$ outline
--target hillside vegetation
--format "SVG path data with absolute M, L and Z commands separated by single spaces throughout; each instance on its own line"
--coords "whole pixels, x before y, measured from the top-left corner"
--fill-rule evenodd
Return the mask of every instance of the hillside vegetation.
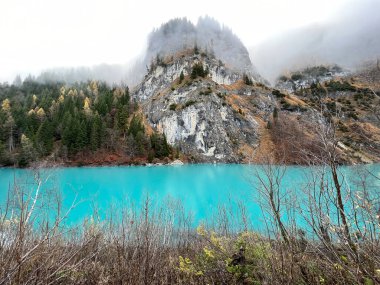
M 267 86 L 251 75 L 230 70 L 224 63 L 197 47 L 164 59 L 159 56 L 152 62 L 145 79 L 130 92 L 127 86 L 110 87 L 104 83 L 96 81 L 66 85 L 59 83 L 38 83 L 29 79 L 18 85 L 0 85 L 0 164 L 23 167 L 38 162 L 71 165 L 138 164 L 150 162 L 167 162 L 180 158 L 185 161 L 206 162 L 261 163 L 264 157 L 270 157 L 278 163 L 293 164 L 309 164 L 312 157 L 318 163 L 323 159 L 321 149 L 324 142 L 319 131 L 327 122 L 333 126 L 339 162 L 344 164 L 380 162 L 380 103 L 377 68 L 367 69 L 355 75 L 344 74 L 339 67 L 314 67 L 280 77 L 275 89 Z
M 95 81 L 68 86 L 58 83 L 51 83 L 43 84 L 32 81 L 25 81 L 19 86 L 5 84 L 0 86 L 0 98 L 1 102 L 0 119 L 0 164 L 7 165 L 26 166 L 36 161 L 45 161 L 49 163 L 86 164 L 114 164 L 146 162 L 167 157 L 172 154 L 172 148 L 168 145 L 164 136 L 155 132 L 145 125 L 144 116 L 139 109 L 138 104 L 132 101 L 127 87 L 118 87 L 112 88 L 103 83 Z

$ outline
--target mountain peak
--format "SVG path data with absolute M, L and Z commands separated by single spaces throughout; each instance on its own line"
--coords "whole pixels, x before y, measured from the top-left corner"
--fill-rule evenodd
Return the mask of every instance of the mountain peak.
M 233 70 L 248 72 L 253 71 L 252 63 L 250 59 L 248 50 L 237 36 L 228 28 L 223 26 L 213 18 L 206 16 L 199 19 L 196 25 L 185 18 L 177 18 L 169 21 L 151 33 L 148 40 L 148 46 L 145 61 L 148 64 L 158 55 L 165 57 L 176 53 L 182 50 L 197 47 L 201 49 L 214 54 L 216 58 L 221 60 Z

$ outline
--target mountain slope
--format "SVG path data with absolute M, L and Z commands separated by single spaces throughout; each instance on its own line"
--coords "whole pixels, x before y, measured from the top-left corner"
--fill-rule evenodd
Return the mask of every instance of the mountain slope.
M 280 163 L 303 164 L 313 157 L 323 158 L 318 131 L 323 123 L 332 121 L 338 126 L 337 132 L 339 159 L 341 163 L 354 163 L 378 161 L 380 156 L 379 147 L 380 136 L 379 125 L 371 108 L 379 101 L 372 91 L 363 85 L 357 86 L 346 82 L 349 75 L 345 73 L 338 67 L 315 67 L 289 76 L 295 80 L 283 82 L 277 86 L 283 91 L 268 87 L 259 82 L 255 78 L 234 70 L 204 51 L 187 50 L 164 59 L 160 59 L 153 65 L 143 81 L 132 93 L 132 97 L 139 102 L 149 125 L 159 133 L 164 133 L 169 144 L 178 149 L 194 161 L 201 162 L 261 162 L 265 159 L 272 159 Z M 358 99 L 357 108 L 344 109 L 345 100 L 352 102 Z M 368 97 L 371 106 L 363 107 L 359 98 Z M 202 76 L 194 75 L 194 69 L 202 68 Z M 343 112 L 337 113 L 335 107 L 339 107 Z M 320 80 L 325 82 L 316 85 Z M 315 94 L 316 87 L 319 93 Z
M 169 143 L 176 147 L 196 161 L 207 161 L 238 162 L 250 159 L 240 150 L 244 146 L 250 146 L 250 148 L 258 143 L 258 124 L 251 114 L 246 114 L 239 108 L 228 103 L 234 95 L 249 96 L 254 92 L 254 87 L 244 84 L 243 79 L 244 75 L 230 69 L 220 61 L 207 54 L 194 54 L 192 50 L 188 51 L 167 62 L 162 62 L 153 66 L 143 82 L 137 86 L 132 96 L 140 103 L 148 121 L 154 129 L 165 134 Z M 202 75 L 194 74 L 195 67 L 199 67 Z M 246 80 L 254 82 L 254 78 L 250 78 L 246 75 Z M 181 72 L 184 76 L 181 80 Z
M 359 2 L 353 1 L 348 1 L 342 8 L 338 15 L 333 19 L 323 24 L 315 24 L 295 29 L 272 38 L 249 50 L 251 57 L 261 75 L 273 83 L 280 74 L 289 70 L 300 69 L 310 66 L 325 64 L 338 64 L 345 68 L 355 68 L 366 60 L 372 60 L 380 56 L 380 39 L 379 35 L 380 25 L 380 19 L 378 11 L 380 10 L 380 2 L 375 0 L 364 0 Z

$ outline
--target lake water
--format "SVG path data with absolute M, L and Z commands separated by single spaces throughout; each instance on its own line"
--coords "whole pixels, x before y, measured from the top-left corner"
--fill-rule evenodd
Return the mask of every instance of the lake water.
M 75 196 L 80 202 L 71 212 L 68 218 L 69 222 L 75 223 L 91 216 L 96 208 L 101 220 L 111 205 L 117 208 L 132 203 L 141 208 L 142 202 L 148 195 L 154 205 L 164 205 L 164 200 L 171 199 L 180 200 L 186 212 L 192 212 L 195 224 L 200 221 L 210 219 L 221 205 L 236 209 L 238 203 L 242 202 L 247 208 L 247 213 L 252 220 L 259 219 L 261 215 L 261 209 L 257 202 L 257 190 L 258 182 L 254 174 L 260 166 L 246 165 L 214 165 L 202 164 L 200 165 L 166 166 L 142 167 L 137 166 L 115 167 L 90 167 L 42 169 L 37 173 L 44 183 L 40 192 L 50 196 L 57 192 L 51 189 L 58 189 L 63 201 L 64 208 L 68 208 Z M 12 189 L 15 184 L 19 187 L 28 190 L 37 188 L 34 177 L 36 174 L 33 170 L 5 168 L 0 170 L 0 204 L 4 205 L 8 195 L 8 189 Z M 286 172 L 281 184 L 283 189 L 299 191 L 308 183 L 306 178 L 312 169 L 304 167 L 292 167 L 286 167 Z M 346 167 L 342 168 L 343 173 L 353 179 L 357 176 L 356 171 L 360 169 L 380 176 L 380 164 L 356 167 Z M 378 182 L 374 182 L 375 187 L 379 186 Z

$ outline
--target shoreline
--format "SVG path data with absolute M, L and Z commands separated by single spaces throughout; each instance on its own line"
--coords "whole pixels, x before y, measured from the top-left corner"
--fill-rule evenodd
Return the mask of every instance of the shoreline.
M 15 165 L 11 166 L 12 165 L 3 166 L 5 165 L 0 165 L 0 169 L 6 169 L 10 168 L 15 169 L 24 169 L 29 170 L 47 168 L 79 168 L 86 167 L 90 168 L 103 167 L 139 167 L 137 166 L 146 167 L 171 166 L 201 165 L 250 165 L 254 166 L 263 165 L 263 163 L 253 162 L 255 163 L 239 162 L 222 162 L 202 161 L 192 162 L 179 159 L 171 161 L 161 161 L 153 163 L 142 161 L 137 161 L 129 163 L 91 163 L 83 164 L 85 163 L 65 162 L 39 162 L 29 166 L 25 167 L 19 167 Z M 370 163 L 349 163 L 339 164 L 339 166 L 355 166 L 370 165 L 379 164 L 380 162 L 375 161 Z M 273 165 L 287 166 L 292 167 L 305 167 L 316 166 L 318 165 L 296 164 L 280 164 L 274 163 Z

